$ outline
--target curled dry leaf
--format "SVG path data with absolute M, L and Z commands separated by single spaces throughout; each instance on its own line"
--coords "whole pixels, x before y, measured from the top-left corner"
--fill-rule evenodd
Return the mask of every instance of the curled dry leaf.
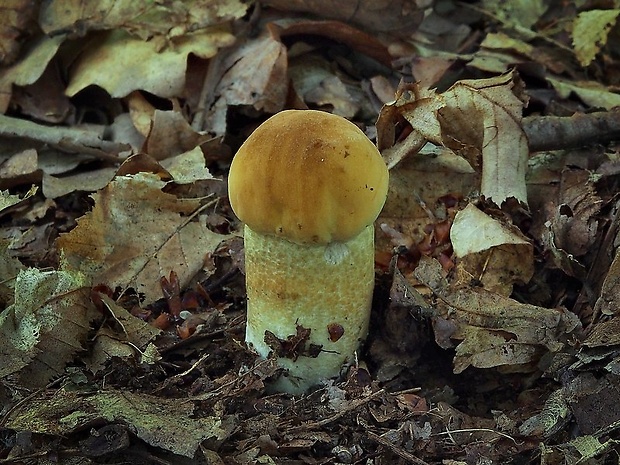
M 533 246 L 521 232 L 515 227 L 492 217 L 479 210 L 476 206 L 470 204 L 456 214 L 450 232 L 450 237 L 453 249 L 458 260 L 456 266 L 456 274 L 462 283 L 478 280 L 486 290 L 505 296 L 510 296 L 514 283 L 527 283 L 531 278 L 534 272 L 534 253 Z
M 114 357 L 125 359 L 131 358 L 140 361 L 141 357 L 149 344 L 162 331 L 135 317 L 105 294 L 100 293 L 99 297 L 108 313 L 109 320 L 112 324 L 108 327 L 101 328 L 97 333 L 94 339 L 94 344 L 87 360 L 87 366 L 94 373 L 104 368 L 106 364 Z
M 518 77 L 513 72 L 502 76 L 486 79 L 459 81 L 442 94 L 413 84 L 402 86 L 397 93 L 395 102 L 383 107 L 378 124 L 378 144 L 380 149 L 385 150 L 390 165 L 396 165 L 403 157 L 416 154 L 426 141 L 447 147 L 466 159 L 481 174 L 480 193 L 500 205 L 511 196 L 527 204 L 525 177 L 528 155 L 527 139 L 521 125 L 522 111 L 525 99 Z M 404 141 L 396 141 L 394 128 L 403 117 L 411 125 L 411 132 Z M 406 152 L 398 148 L 404 145 L 408 147 Z M 398 158 L 392 153 L 397 152 Z
M 153 174 L 141 173 L 134 176 L 119 176 L 105 188 L 93 195 L 95 205 L 92 211 L 78 220 L 78 226 L 70 232 L 59 237 L 57 244 L 64 254 L 63 265 L 65 269 L 81 270 L 92 284 L 105 284 L 113 289 L 118 286 L 124 289 L 131 287 L 144 296 L 144 304 L 150 303 L 162 297 L 160 282 L 160 276 L 168 276 L 172 269 L 178 274 L 181 287 L 185 287 L 191 278 L 202 268 L 205 256 L 227 237 L 212 232 L 206 226 L 204 221 L 191 221 L 192 215 L 201 205 L 198 199 L 181 199 L 161 191 L 165 183 Z
M 223 73 L 213 91 L 213 95 L 207 97 L 205 106 L 210 108 L 207 117 L 209 131 L 219 136 L 226 134 L 227 126 L 225 122 L 229 106 L 250 106 L 257 110 L 261 110 L 267 113 L 275 113 L 283 108 L 288 90 L 288 78 L 287 74 L 288 62 L 286 47 L 275 37 L 267 33 L 256 39 L 241 42 L 229 51 L 221 63 L 217 62 L 220 66 Z

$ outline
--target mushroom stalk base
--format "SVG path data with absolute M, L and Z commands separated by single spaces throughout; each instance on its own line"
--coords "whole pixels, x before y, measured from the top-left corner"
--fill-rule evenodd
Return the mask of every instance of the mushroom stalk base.
M 246 343 L 263 357 L 274 356 L 285 372 L 272 387 L 277 390 L 297 394 L 326 379 L 338 376 L 342 369 L 353 362 L 355 352 L 367 335 L 374 282 L 374 227 L 370 225 L 350 241 L 325 245 L 301 245 L 273 236 L 256 233 L 246 226 L 244 231 L 246 284 L 248 301 Z

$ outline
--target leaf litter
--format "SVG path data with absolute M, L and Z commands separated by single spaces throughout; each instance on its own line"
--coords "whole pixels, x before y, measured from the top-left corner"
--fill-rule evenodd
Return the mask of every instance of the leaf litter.
M 618 375 L 618 182 L 617 5 L 589 2 L 395 1 L 379 15 L 369 2 L 341 2 L 335 14 L 331 2 L 222 1 L 148 5 L 60 1 L 29 8 L 29 2 L 13 1 L 0 21 L 0 162 L 2 266 L 0 270 L 0 422 L 2 463 L 106 463 L 131 460 L 136 463 L 293 464 L 344 463 L 479 464 L 483 463 L 612 464 L 619 448 Z M 268 388 L 281 371 L 271 359 L 261 360 L 244 346 L 244 298 L 241 227 L 228 205 L 225 181 L 232 154 L 263 119 L 285 108 L 318 108 L 348 117 L 375 139 L 391 171 L 389 199 L 377 223 L 376 287 L 370 335 L 356 362 L 340 380 L 331 380 L 302 396 L 279 395 Z

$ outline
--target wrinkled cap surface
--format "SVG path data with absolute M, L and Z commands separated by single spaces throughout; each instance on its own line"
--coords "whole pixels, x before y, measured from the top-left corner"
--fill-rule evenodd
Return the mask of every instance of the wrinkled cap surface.
M 229 199 L 235 214 L 253 230 L 260 233 L 276 235 L 301 244 L 325 244 L 335 241 L 346 241 L 357 235 L 368 225 L 372 224 L 382 209 L 388 190 L 388 173 L 385 163 L 374 145 L 357 126 L 342 117 L 315 110 L 287 110 L 274 115 L 257 128 L 239 149 L 232 162 L 229 175 Z

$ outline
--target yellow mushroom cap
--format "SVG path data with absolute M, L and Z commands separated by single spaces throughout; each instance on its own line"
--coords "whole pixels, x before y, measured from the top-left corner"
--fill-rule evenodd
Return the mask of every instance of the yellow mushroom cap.
M 274 115 L 257 128 L 238 150 L 231 164 L 228 185 L 230 202 L 235 214 L 255 232 L 276 235 L 301 244 L 325 244 L 335 241 L 346 241 L 354 237 L 375 220 L 382 208 L 387 194 L 388 182 L 387 168 L 377 149 L 359 128 L 344 118 L 321 111 L 307 110 L 287 110 Z

